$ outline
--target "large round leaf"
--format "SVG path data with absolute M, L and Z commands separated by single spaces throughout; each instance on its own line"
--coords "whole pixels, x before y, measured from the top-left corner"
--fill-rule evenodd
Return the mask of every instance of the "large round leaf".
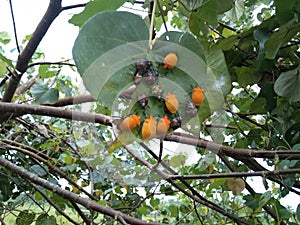
M 131 82 L 129 75 L 125 72 L 127 67 L 133 63 L 135 59 L 145 55 L 147 51 L 148 29 L 141 17 L 127 12 L 110 11 L 106 11 L 96 15 L 86 22 L 82 28 L 74 44 L 73 51 L 73 56 L 79 72 L 82 77 L 85 86 L 92 95 L 95 98 L 109 106 L 111 105 L 114 100 L 119 95 L 122 88 Z
M 300 94 L 299 90 L 300 82 L 300 68 L 296 68 L 296 69 L 281 73 L 279 77 L 276 81 L 274 87 L 274 89 L 277 95 L 284 97 L 288 99 L 292 102 L 295 102 L 300 100 Z
M 213 51 L 205 54 L 198 40 L 195 39 L 191 34 L 172 31 L 173 32 L 167 32 L 159 38 L 159 40 L 154 44 L 152 57 L 157 61 L 164 60 L 161 57 L 166 55 L 171 52 L 175 52 L 178 57 L 178 63 L 171 73 L 165 74 L 165 78 L 178 85 L 184 90 L 183 95 L 191 94 L 193 88 L 199 86 L 205 90 L 205 101 L 200 107 L 198 117 L 200 123 L 209 116 L 214 111 L 220 109 L 224 102 L 224 94 L 228 93 L 231 87 L 231 82 L 229 74 L 227 70 L 225 59 L 221 51 Z

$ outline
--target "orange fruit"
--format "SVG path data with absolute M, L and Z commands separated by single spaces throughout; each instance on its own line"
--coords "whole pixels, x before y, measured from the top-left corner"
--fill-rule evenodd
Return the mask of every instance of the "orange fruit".
M 199 106 L 203 103 L 204 99 L 204 92 L 202 88 L 198 87 L 197 87 L 193 89 L 192 97 L 192 101 L 194 105 L 198 107 Z

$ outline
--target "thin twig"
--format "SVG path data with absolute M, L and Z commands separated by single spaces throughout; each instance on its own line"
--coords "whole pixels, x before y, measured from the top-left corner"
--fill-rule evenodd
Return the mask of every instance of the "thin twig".
M 87 3 L 81 3 L 83 4 L 78 4 L 67 6 L 62 7 L 61 11 L 62 9 L 62 11 L 72 9 L 81 7 L 85 7 Z
M 40 193 L 43 197 L 51 206 L 55 208 L 55 210 L 63 216 L 70 222 L 73 224 L 77 225 L 81 225 L 78 223 L 70 217 L 62 210 L 49 198 L 48 197 L 45 193 L 41 190 L 33 183 L 29 180 L 26 181 L 36 190 L 36 191 Z
M 28 64 L 28 65 L 27 69 L 28 68 L 39 65 L 65 65 L 74 67 L 77 66 L 73 63 L 67 62 L 70 60 L 63 60 L 65 61 L 51 62 L 37 62 Z
M 204 225 L 202 220 L 198 212 L 196 203 L 197 202 L 193 201 L 194 210 L 199 221 L 200 221 L 201 225 Z
M 160 14 L 163 21 L 164 27 L 165 27 L 165 31 L 168 32 L 168 30 L 164 16 L 162 12 L 162 9 L 159 0 L 157 3 Z
M 78 206 L 74 201 L 70 201 L 72 205 L 79 215 L 87 225 L 91 224 L 91 222 L 89 218 L 87 218 L 87 217 Z
M 12 18 L 13 26 L 15 40 L 18 53 L 20 54 L 21 50 L 20 49 L 17 35 L 17 31 L 15 21 L 13 9 L 12 2 L 12 0 L 9 0 L 10 9 Z

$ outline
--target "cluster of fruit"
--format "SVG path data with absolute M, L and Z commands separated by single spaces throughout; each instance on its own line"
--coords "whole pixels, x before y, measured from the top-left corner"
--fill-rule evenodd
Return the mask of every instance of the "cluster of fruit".
M 161 115 L 156 119 L 151 115 L 143 119 L 141 130 L 141 138 L 144 140 L 149 140 L 155 137 L 162 138 L 167 134 L 170 129 L 174 130 L 179 127 L 181 127 L 181 118 L 178 114 L 179 103 L 176 94 L 172 93 L 168 93 L 163 97 L 164 90 L 160 86 L 158 83 L 159 75 L 159 71 L 155 69 L 151 61 L 144 59 L 138 59 L 135 63 L 134 84 L 139 85 L 143 81 L 147 86 L 151 88 L 151 96 L 155 97 L 156 101 L 162 101 L 164 104 L 165 110 L 165 115 Z M 191 97 L 191 101 L 187 103 L 186 114 L 189 117 L 193 117 L 197 115 L 199 106 L 201 105 L 204 100 L 204 91 L 199 87 L 195 87 L 192 92 Z M 133 114 L 124 119 L 119 126 L 119 129 L 123 132 L 128 131 L 132 131 L 141 125 L 141 115 Z M 170 53 L 164 59 L 162 68 L 165 70 L 172 70 L 177 63 L 177 57 L 175 53 Z M 149 100 L 148 96 L 140 93 L 137 97 L 137 101 L 142 109 L 145 109 Z

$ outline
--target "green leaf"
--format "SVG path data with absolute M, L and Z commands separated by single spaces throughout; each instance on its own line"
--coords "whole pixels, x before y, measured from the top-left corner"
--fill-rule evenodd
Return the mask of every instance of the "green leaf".
M 75 25 L 80 27 L 90 18 L 96 14 L 103 11 L 108 10 L 116 10 L 126 2 L 126 0 L 116 0 L 112 1 L 102 0 L 95 0 L 93 1 L 89 1 L 84 9 L 81 13 L 74 15 L 73 16 L 69 21 L 69 23 L 71 23 Z
M 300 204 L 298 204 L 296 211 L 296 216 L 298 221 L 300 221 Z
M 0 59 L 0 77 L 4 77 L 3 76 L 7 70 L 7 68 L 6 70 L 7 65 L 4 61 Z
M 53 77 L 56 76 L 57 72 L 55 71 L 51 71 L 50 65 L 40 65 L 39 70 L 39 75 L 40 75 L 42 79 L 47 78 Z
M 44 176 L 47 175 L 47 169 L 37 164 L 30 167 L 30 169 L 35 173 L 40 176 Z
M 216 43 L 216 47 L 220 49 L 221 50 L 227 51 L 228 50 L 232 49 L 233 46 L 237 44 L 239 40 L 238 40 L 236 35 L 231 35 L 233 36 L 229 36 L 229 37 L 218 40 L 217 45 Z
M 59 97 L 59 93 L 57 89 L 55 88 L 48 88 L 47 84 L 39 83 L 41 84 L 34 84 L 30 90 L 31 93 L 33 97 L 35 97 L 37 102 L 40 104 L 51 104 L 55 103 L 58 99 Z
M 13 189 L 15 188 L 15 184 L 14 186 L 11 182 L 8 182 L 7 177 L 2 175 L 0 175 L 0 184 L 1 182 L 0 189 L 0 194 L 1 192 L 0 198 L 1 202 L 4 202 L 11 198 L 13 194 Z
M 75 42 L 73 49 L 73 56 L 79 72 L 83 80 L 86 87 L 93 97 L 97 99 L 109 107 L 112 107 L 113 103 L 116 99 L 128 85 L 133 83 L 132 75 L 125 71 L 129 71 L 129 67 L 134 63 L 136 59 L 146 56 L 148 41 L 148 30 L 146 25 L 142 19 L 138 16 L 127 12 L 111 11 L 100 13 L 91 18 L 82 28 Z
M 55 216 L 52 215 L 50 216 L 46 214 L 41 214 L 37 219 L 35 225 L 57 225 L 56 219 Z
M 223 53 L 219 50 L 213 50 L 205 55 L 199 42 L 190 34 L 172 31 L 174 32 L 167 32 L 160 37 L 155 45 L 154 44 L 153 53 L 157 56 L 164 56 L 171 52 L 175 52 L 178 58 L 178 62 L 175 68 L 173 68 L 172 72 L 164 75 L 166 86 L 170 86 L 166 89 L 176 90 L 182 88 L 184 92 L 176 92 L 176 94 L 182 102 L 179 112 L 180 115 L 184 115 L 187 103 L 188 102 L 193 88 L 199 86 L 203 88 L 205 93 L 205 99 L 202 105 L 200 106 L 198 115 L 197 122 L 193 119 L 191 120 L 198 125 L 214 111 L 220 109 L 224 102 L 223 94 L 227 93 L 230 89 L 231 85 L 230 77 L 228 73 Z M 162 61 L 163 58 L 158 58 L 157 61 Z M 203 60 L 207 61 L 207 66 L 205 63 Z
M 261 196 L 261 194 L 256 194 L 255 196 L 249 195 L 247 195 L 243 196 L 244 201 L 245 199 L 245 204 L 249 207 L 255 211 L 256 210 L 260 208 L 259 201 L 259 200 Z
M 228 94 L 231 89 L 231 79 L 229 73 L 227 69 L 227 66 L 223 52 L 220 50 L 213 50 L 206 54 L 206 62 L 208 67 L 207 70 L 207 76 L 209 77 L 213 77 L 217 80 L 215 80 L 210 84 L 206 84 L 209 86 L 211 85 L 211 88 L 218 92 L 217 90 L 220 90 L 224 95 Z
M 276 8 L 275 13 L 276 11 L 276 17 L 280 24 L 284 24 L 286 22 L 290 20 L 295 16 L 297 7 L 296 5 L 300 2 L 297 0 L 290 0 L 288 4 L 285 3 L 287 2 L 280 0 L 274 0 L 274 4 Z M 299 9 L 298 12 L 299 14 Z
M 300 23 L 296 23 L 292 20 L 285 24 L 280 27 L 278 31 L 272 33 L 267 41 L 266 40 L 265 47 L 265 58 L 270 59 L 275 59 L 277 53 L 281 46 L 291 40 L 300 30 Z
M 260 80 L 261 76 L 261 75 L 256 72 L 254 68 L 243 66 L 241 67 L 235 67 L 233 68 L 236 73 L 238 78 L 238 82 L 241 86 L 246 87 L 247 85 L 251 85 L 255 84 Z
M 265 110 L 266 105 L 266 101 L 267 102 L 265 98 L 261 97 L 257 97 L 254 101 L 250 106 L 249 113 L 254 113 L 261 114 L 266 113 L 266 108 Z
M 65 199 L 57 194 L 53 194 L 50 199 L 54 202 L 55 202 L 56 206 L 63 211 L 64 210 L 66 209 L 66 205 L 68 204 L 68 200 L 66 199 Z
M 4 31 L 3 31 L 1 32 L 0 33 L 0 42 L 4 44 L 8 44 L 11 40 L 11 36 L 8 32 Z
M 261 194 L 261 197 L 259 203 L 262 208 L 266 203 L 267 205 L 267 202 L 271 199 L 272 195 L 272 192 L 270 191 L 265 192 L 262 196 Z
M 28 210 L 23 210 L 25 211 L 21 211 L 17 217 L 16 221 L 16 225 L 28 225 L 32 224 L 33 220 L 34 222 L 35 214 L 33 213 L 29 213 Z
M 276 109 L 277 96 L 274 90 L 274 83 L 266 83 L 261 87 L 260 94 L 259 92 L 258 97 L 262 97 L 266 99 L 265 109 L 269 112 L 271 112 L 275 107 Z
M 208 1 L 207 1 L 190 14 L 189 25 L 191 31 L 197 36 L 202 36 L 208 33 L 207 23 L 215 27 L 218 23 L 217 15 L 218 13 L 218 1 L 216 0 L 210 0 Z
M 179 154 L 174 156 L 170 159 L 170 166 L 174 167 L 172 168 L 177 168 L 182 166 L 184 165 L 187 158 L 187 156 L 182 153 Z
M 242 0 L 238 0 L 234 1 L 234 7 L 233 5 L 232 9 L 225 13 L 226 17 L 230 20 L 234 22 L 239 20 L 240 18 L 243 14 L 245 10 L 244 3 L 244 1 Z
M 296 68 L 296 69 L 281 73 L 279 77 L 276 81 L 274 87 L 274 91 L 275 91 L 277 95 L 287 98 L 290 102 L 295 102 L 300 100 L 300 93 L 299 89 L 300 85 L 300 67 Z
M 209 186 L 208 192 L 212 192 L 210 191 L 221 188 L 221 186 L 228 180 L 225 178 L 220 178 L 218 179 L 213 179 L 211 184 Z
M 234 5 L 233 2 L 235 1 L 231 0 L 218 0 L 218 9 L 217 7 L 218 14 L 223 13 L 230 10 Z
M 159 206 L 160 200 L 157 198 L 151 198 L 150 201 L 151 206 L 155 208 L 157 208 L 158 204 Z
M 300 142 L 299 144 L 295 144 L 292 148 L 292 150 L 299 150 L 300 148 Z
M 288 143 L 293 144 L 300 143 L 300 122 L 296 123 L 289 128 L 288 129 L 285 133 L 285 138 L 287 142 L 288 140 Z

